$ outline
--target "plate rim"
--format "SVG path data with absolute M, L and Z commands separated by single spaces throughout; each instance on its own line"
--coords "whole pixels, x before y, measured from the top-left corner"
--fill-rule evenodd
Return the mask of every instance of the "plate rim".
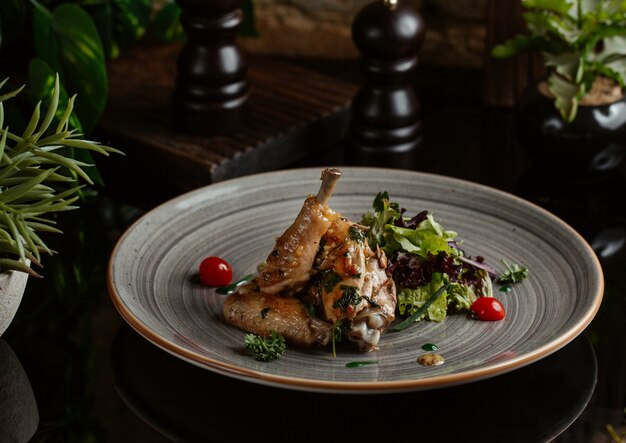
M 143 323 L 129 310 L 115 287 L 113 272 L 115 257 L 127 237 L 147 218 L 164 207 L 171 206 L 196 194 L 203 193 L 208 189 L 266 176 L 297 173 L 308 174 L 318 173 L 323 167 L 296 168 L 253 174 L 222 181 L 192 190 L 159 204 L 144 214 L 129 226 L 120 237 L 112 250 L 107 267 L 107 287 L 111 301 L 122 318 L 137 332 L 146 339 L 165 351 L 192 364 L 217 373 L 250 382 L 288 389 L 334 393 L 385 393 L 404 392 L 445 387 L 477 381 L 505 373 L 535 362 L 557 351 L 577 337 L 591 322 L 599 310 L 604 294 L 604 277 L 599 259 L 587 241 L 565 221 L 538 205 L 506 191 L 468 180 L 429 172 L 371 167 L 336 166 L 344 172 L 355 171 L 363 172 L 372 171 L 379 173 L 399 173 L 433 178 L 451 183 L 497 194 L 508 199 L 512 199 L 538 212 L 558 225 L 578 241 L 592 261 L 598 279 L 598 283 L 591 307 L 581 318 L 564 333 L 535 350 L 506 361 L 453 374 L 446 374 L 423 378 L 387 381 L 340 381 L 282 376 L 245 368 L 198 354 L 162 337 Z

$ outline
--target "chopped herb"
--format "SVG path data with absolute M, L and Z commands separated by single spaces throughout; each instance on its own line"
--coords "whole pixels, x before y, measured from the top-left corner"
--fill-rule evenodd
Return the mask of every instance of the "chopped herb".
M 353 225 L 349 227 L 348 233 L 348 237 L 352 240 L 358 243 L 362 243 L 365 238 L 365 234 L 357 227 Z
M 509 283 L 511 284 L 519 282 L 527 278 L 528 274 L 528 268 L 514 263 L 512 264 L 507 263 L 503 258 L 502 261 L 506 268 L 506 271 L 501 275 L 497 278 L 497 283 L 501 284 L 505 284 Z
M 276 359 L 283 355 L 286 348 L 284 337 L 275 331 L 270 331 L 269 335 L 265 338 L 256 334 L 247 334 L 244 338 L 245 348 L 254 354 L 257 360 L 268 362 Z
M 314 305 L 312 304 L 314 303 L 308 302 L 310 303 L 306 303 L 305 306 L 307 313 L 309 316 L 310 317 L 315 317 L 316 313 L 316 310 Z
M 319 284 L 320 282 L 321 287 L 326 293 L 330 293 L 334 288 L 342 279 L 340 275 L 336 272 L 331 269 L 328 269 L 321 272 L 320 277 Z
M 381 305 L 379 305 L 374 301 L 373 301 L 371 297 L 363 296 L 362 298 L 366 300 L 369 303 L 370 307 L 375 308 L 379 307 Z
M 501 286 L 499 290 L 506 293 L 511 292 L 512 288 L 510 284 L 505 284 L 507 285 Z
M 225 286 L 219 287 L 214 291 L 219 294 L 226 295 L 230 294 L 234 292 L 241 286 L 249 282 L 254 278 L 254 274 L 249 274 L 244 277 L 238 281 L 232 284 Z
M 343 289 L 343 295 L 333 303 L 333 308 L 338 308 L 344 311 L 350 306 L 355 306 L 359 304 L 361 300 L 361 298 L 356 287 L 350 286 L 341 285 L 339 289 Z
M 265 319 L 267 315 L 270 310 L 270 309 L 271 308 L 268 307 L 264 308 L 261 312 L 261 316 L 264 320 Z
M 376 361 L 353 361 L 355 362 L 350 362 L 346 364 L 346 367 L 349 368 L 353 368 L 360 367 L 368 365 L 377 364 L 380 362 Z

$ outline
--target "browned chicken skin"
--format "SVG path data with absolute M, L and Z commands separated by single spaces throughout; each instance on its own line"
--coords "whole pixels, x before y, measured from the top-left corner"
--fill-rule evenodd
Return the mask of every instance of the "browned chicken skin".
M 342 324 L 348 338 L 358 344 L 360 349 L 367 351 L 376 349 L 381 333 L 394 319 L 396 303 L 396 289 L 392 279 L 386 273 L 387 261 L 383 250 L 372 251 L 367 242 L 362 227 L 344 218 L 330 209 L 326 204 L 341 173 L 335 169 L 326 169 L 322 174 L 322 186 L 317 196 L 307 198 L 295 221 L 277 240 L 264 268 L 254 280 L 226 299 L 223 310 L 226 321 L 244 330 L 262 335 L 275 331 L 283 335 L 288 342 L 301 345 L 326 344 L 330 341 L 334 325 Z
M 317 196 L 308 197 L 296 219 L 293 223 L 276 241 L 276 245 L 267 258 L 265 267 L 259 275 L 257 279 L 259 286 L 263 292 L 273 294 L 292 295 L 303 289 L 310 279 L 313 262 L 317 253 L 320 240 L 336 217 L 336 213 L 326 205 L 341 174 L 337 169 L 327 169 L 321 174 L 322 185 Z
M 280 333 L 288 342 L 302 345 L 327 344 L 331 337 L 331 329 L 332 325 L 309 315 L 307 308 L 297 297 L 286 297 L 258 292 L 241 291 L 229 296 L 224 303 L 223 312 L 227 322 L 247 331 L 266 336 L 272 331 Z
M 316 285 L 311 285 L 311 291 L 319 291 L 319 296 L 315 297 L 321 304 L 323 319 L 334 323 L 343 319 L 352 319 L 365 305 L 367 301 L 361 297 L 359 292 L 365 281 L 365 263 L 367 258 L 373 254 L 366 242 L 363 233 L 355 224 L 344 218 L 338 218 L 330 227 L 322 239 L 323 245 L 316 259 L 317 274 Z

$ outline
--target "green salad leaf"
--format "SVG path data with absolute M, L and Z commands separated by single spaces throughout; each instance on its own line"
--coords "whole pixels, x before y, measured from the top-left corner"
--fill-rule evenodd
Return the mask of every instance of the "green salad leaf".
M 435 221 L 433 216 L 430 212 L 423 221 L 414 229 L 400 227 L 389 224 L 385 225 L 386 243 L 383 248 L 388 255 L 400 249 L 420 256 L 426 258 L 429 254 L 436 255 L 440 252 L 444 252 L 447 254 L 457 255 L 456 249 L 450 247 L 449 242 L 457 236 L 457 233 L 453 231 L 446 231 L 439 223 Z
M 410 316 L 419 310 L 431 297 L 435 293 L 442 287 L 448 283 L 448 279 L 446 275 L 439 273 L 434 273 L 430 282 L 415 289 L 402 288 L 397 294 L 398 304 L 398 309 L 401 315 L 406 316 Z M 424 319 L 440 322 L 446 317 L 448 301 L 447 300 L 449 289 L 440 295 L 420 317 L 414 320 L 417 321 Z
M 389 224 L 401 217 L 398 204 L 391 202 L 387 191 L 383 191 L 378 193 L 373 202 L 373 206 L 374 212 L 368 212 L 362 216 L 361 224 L 369 227 L 367 238 L 370 246 L 374 249 L 378 246 L 384 247 L 387 242 L 385 235 L 385 227 Z

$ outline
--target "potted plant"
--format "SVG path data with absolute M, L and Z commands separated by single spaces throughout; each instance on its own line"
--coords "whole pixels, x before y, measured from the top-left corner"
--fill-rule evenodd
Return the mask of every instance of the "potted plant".
M 527 10 L 523 15 L 529 34 L 517 36 L 493 48 L 492 55 L 499 58 L 506 58 L 524 51 L 539 51 L 543 56 L 548 73 L 546 77 L 531 85 L 519 100 L 519 114 L 518 121 L 520 140 L 539 168 L 552 174 L 566 176 L 597 176 L 616 170 L 623 160 L 626 129 L 626 102 L 624 98 L 624 89 L 626 78 L 626 3 L 620 0 L 522 0 L 522 4 Z
M 88 165 L 75 159 L 71 152 L 75 150 L 85 150 L 105 155 L 119 151 L 92 141 L 84 140 L 76 130 L 71 128 L 71 118 L 75 96 L 69 99 L 67 105 L 60 103 L 61 90 L 57 76 L 54 85 L 54 89 L 45 113 L 41 108 L 41 101 L 37 104 L 25 129 L 19 134 L 11 131 L 4 123 L 4 102 L 16 96 L 23 88 L 0 95 L 0 336 L 12 320 L 21 299 L 28 276 L 41 277 L 29 264 L 40 265 L 41 253 L 53 254 L 40 236 L 41 232 L 60 233 L 53 218 L 55 212 L 74 209 L 83 185 L 77 184 L 80 179 L 92 185 L 92 181 L 83 169 Z M 5 85 L 6 81 L 0 82 L 0 89 Z

